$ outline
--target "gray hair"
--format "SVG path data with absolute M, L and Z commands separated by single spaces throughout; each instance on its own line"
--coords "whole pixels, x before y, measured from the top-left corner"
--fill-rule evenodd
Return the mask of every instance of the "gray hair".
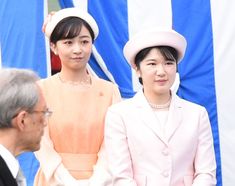
M 22 69 L 11 68 L 8 68 L 4 69 L 0 69 L 0 128 L 9 128 L 12 126 L 11 122 L 13 118 L 17 116 L 17 115 L 21 110 L 32 111 L 35 106 L 38 102 L 39 96 L 38 86 L 36 82 L 40 79 L 38 75 L 34 72 L 30 70 Z

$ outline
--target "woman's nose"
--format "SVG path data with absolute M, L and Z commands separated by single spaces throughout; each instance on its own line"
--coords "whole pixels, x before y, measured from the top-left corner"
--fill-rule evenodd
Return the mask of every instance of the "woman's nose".
M 165 73 L 165 69 L 163 65 L 164 64 L 159 64 L 156 66 L 156 70 L 155 74 L 158 75 L 164 75 Z
M 80 53 L 81 51 L 81 45 L 79 43 L 75 43 L 73 47 L 73 53 Z

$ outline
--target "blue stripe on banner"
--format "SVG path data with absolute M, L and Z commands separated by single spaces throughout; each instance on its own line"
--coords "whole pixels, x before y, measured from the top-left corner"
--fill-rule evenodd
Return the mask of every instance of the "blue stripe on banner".
M 67 8 L 74 7 L 73 0 L 59 0 L 60 7 L 63 9 L 63 8 Z
M 110 81 L 106 74 L 105 73 L 101 68 L 99 64 L 97 62 L 93 54 L 92 54 L 89 61 L 89 64 L 92 69 L 96 74 L 97 76 L 102 78 L 103 79 L 108 80 L 106 81 Z
M 31 69 L 38 72 L 41 77 L 46 77 L 47 75 L 46 61 L 45 42 L 43 32 L 42 34 L 41 28 L 43 21 L 43 3 L 40 1 L 31 1 L 23 0 L 15 6 L 15 0 L 1 0 L 0 7 L 0 26 L 1 30 L 0 35 L 2 54 L 2 67 L 11 67 L 26 68 Z
M 47 77 L 46 55 L 45 42 L 44 35 L 41 30 L 42 25 L 44 16 L 44 5 L 42 1 L 31 1 L 30 4 L 27 0 L 23 0 L 18 3 L 14 0 L 1 0 L 0 7 L 0 37 L 2 52 L 2 67 L 8 67 L 25 68 L 33 70 L 38 73 L 42 78 Z M 38 168 L 39 164 L 32 152 L 22 154 L 18 157 L 19 161 L 27 181 L 27 185 L 31 186 L 33 183 L 34 177 Z
M 122 97 L 127 98 L 132 97 L 134 94 L 132 84 L 131 66 L 125 61 L 122 51 L 124 45 L 128 38 L 127 5 L 127 0 L 111 1 L 96 1 L 88 1 L 88 11 L 96 20 L 99 26 L 100 32 L 98 37 L 95 43 L 96 48 L 102 57 L 109 71 L 110 71 L 119 87 Z M 120 9 L 122 11 L 116 11 Z
M 222 186 L 221 164 L 220 153 L 220 148 L 218 128 L 217 111 L 216 95 L 215 90 L 215 86 L 213 52 L 213 37 L 211 21 L 210 6 L 210 1 L 197 1 L 180 0 L 176 1 L 172 1 L 173 13 L 173 24 L 175 29 L 181 33 L 186 37 L 189 44 L 187 50 L 186 55 L 183 61 L 179 65 L 179 70 L 181 78 L 181 82 L 178 93 L 180 96 L 186 99 L 205 106 L 209 114 L 210 120 L 211 122 L 215 148 L 217 165 L 217 186 Z
M 25 68 L 33 70 L 38 73 L 42 78 L 47 77 L 46 54 L 44 34 L 42 33 L 41 28 L 43 23 L 44 13 L 44 6 L 43 1 L 34 1 L 22 0 L 16 5 L 16 0 L 1 0 L 0 7 L 0 36 L 2 59 L 2 67 L 8 67 Z M 32 152 L 21 154 L 18 158 L 23 171 L 26 177 L 28 186 L 32 186 L 33 184 L 34 177 L 38 168 L 39 164 Z

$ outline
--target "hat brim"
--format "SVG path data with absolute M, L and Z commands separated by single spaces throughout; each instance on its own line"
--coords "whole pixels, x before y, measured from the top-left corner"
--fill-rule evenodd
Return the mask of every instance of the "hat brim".
M 77 17 L 82 19 L 87 22 L 90 26 L 94 33 L 95 39 L 97 38 L 99 31 L 98 26 L 96 22 L 91 15 L 87 13 L 88 12 L 82 10 L 78 8 L 66 8 L 58 11 L 52 16 L 50 21 L 47 24 L 45 30 L 45 34 L 49 39 L 54 29 L 59 22 L 63 19 L 69 17 Z
M 131 65 L 134 69 L 136 66 L 134 61 L 136 56 L 141 50 L 149 47 L 160 46 L 169 46 L 175 48 L 178 53 L 178 60 L 177 58 L 178 63 L 181 61 L 184 56 L 186 48 L 187 43 L 185 38 L 182 35 L 171 29 L 155 29 L 151 30 L 147 30 L 139 33 L 134 36 L 128 41 L 124 47 L 123 52 L 126 59 Z

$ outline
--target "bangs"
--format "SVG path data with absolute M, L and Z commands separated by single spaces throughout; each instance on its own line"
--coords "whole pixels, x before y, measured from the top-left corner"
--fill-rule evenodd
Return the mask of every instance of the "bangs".
M 173 61 L 177 62 L 178 58 L 178 53 L 176 49 L 172 47 L 168 46 L 152 46 L 154 47 L 150 47 L 143 49 L 139 52 L 137 54 L 134 61 L 135 65 L 139 68 L 140 67 L 140 63 L 147 55 L 150 51 L 154 48 L 158 49 L 164 58 L 166 60 Z
M 83 25 L 81 20 L 78 18 L 74 18 L 76 17 L 72 18 L 68 21 L 64 20 L 64 24 L 63 25 L 62 24 L 58 33 L 58 37 L 62 39 L 70 39 L 75 37 L 79 35 L 81 30 L 82 25 Z
M 53 43 L 55 43 L 59 40 L 64 39 L 71 39 L 79 35 L 81 31 L 82 26 L 84 25 L 89 31 L 93 41 L 94 39 L 94 34 L 89 24 L 83 20 L 77 17 L 68 17 L 66 18 L 65 18 L 59 22 L 53 31 L 51 35 L 50 41 Z
M 177 62 L 178 56 L 178 54 L 175 48 L 168 46 L 160 46 L 159 49 L 161 53 L 166 60 L 173 61 Z
M 67 17 L 59 22 L 56 26 L 51 35 L 51 37 L 50 39 L 52 43 L 56 43 L 58 40 L 65 39 L 70 39 L 76 37 L 80 33 L 82 25 L 82 20 L 76 17 Z

